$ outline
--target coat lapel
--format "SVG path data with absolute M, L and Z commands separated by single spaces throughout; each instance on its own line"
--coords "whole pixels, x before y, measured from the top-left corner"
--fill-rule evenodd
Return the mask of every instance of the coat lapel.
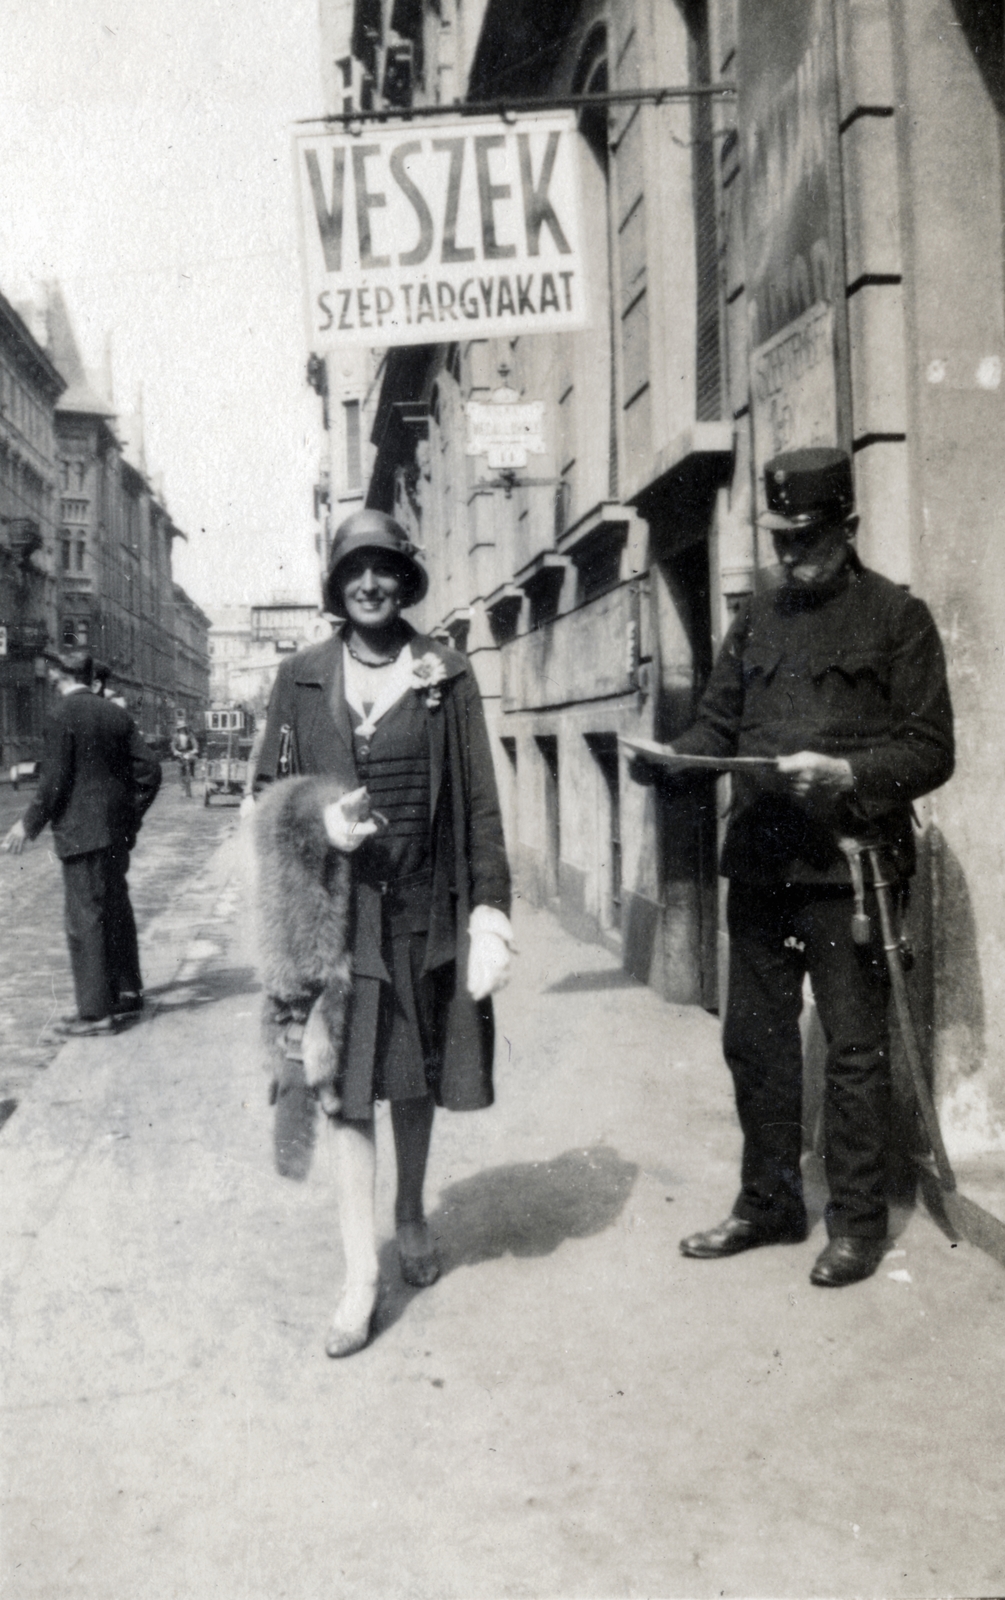
M 438 706 L 426 710 L 429 733 L 431 772 L 430 817 L 431 827 L 436 816 L 438 801 L 443 779 L 445 762 L 445 706 L 442 701 Z M 428 653 L 436 655 L 446 668 L 447 676 L 445 683 L 465 672 L 465 661 L 455 652 L 445 648 L 438 641 L 416 633 L 409 642 L 413 658 L 417 660 Z
M 341 634 L 335 634 L 313 660 L 308 660 L 297 670 L 295 684 L 309 689 L 303 735 L 299 751 L 302 770 L 308 772 L 355 771 L 352 730 L 348 707 L 345 700 Z

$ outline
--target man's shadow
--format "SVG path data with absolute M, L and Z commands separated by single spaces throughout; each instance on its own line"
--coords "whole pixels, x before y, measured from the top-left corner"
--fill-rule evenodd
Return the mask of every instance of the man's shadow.
M 205 970 L 196 977 L 171 981 L 145 990 L 145 996 L 151 1008 L 161 1013 L 198 1010 L 226 999 L 258 993 L 261 987 L 255 968 L 251 965 L 235 967 L 216 967 Z

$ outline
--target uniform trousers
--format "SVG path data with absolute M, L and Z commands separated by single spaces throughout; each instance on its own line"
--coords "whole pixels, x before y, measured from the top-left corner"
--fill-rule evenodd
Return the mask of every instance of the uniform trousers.
M 744 1139 L 740 1191 L 733 1213 L 770 1231 L 800 1228 L 806 1222 L 799 1160 L 802 1148 L 802 1051 L 799 1025 L 804 975 L 808 972 L 827 1045 L 824 1109 L 825 1163 L 829 1192 L 825 1218 L 829 1235 L 881 1239 L 887 1233 L 887 1172 L 891 1117 L 891 1087 L 888 1016 L 889 982 L 874 893 L 868 890 L 865 907 L 871 922 L 871 943 L 857 946 L 851 938 L 852 894 L 848 887 L 824 885 L 759 885 L 733 880 L 729 887 L 727 915 L 730 943 L 730 968 L 723 1048 L 733 1077 L 738 1115 Z
M 135 920 L 129 898 L 126 877 L 129 865 L 129 852 L 124 843 L 63 859 L 65 924 L 79 1017 L 96 1021 L 112 1014 L 123 993 L 139 994 L 142 987 Z

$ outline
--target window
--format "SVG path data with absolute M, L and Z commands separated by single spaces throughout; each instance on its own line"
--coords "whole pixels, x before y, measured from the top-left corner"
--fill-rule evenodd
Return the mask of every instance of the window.
M 65 648 L 72 648 L 76 646 L 77 641 L 76 627 L 73 619 L 68 618 L 64 620 L 62 630 L 62 643 Z
M 561 847 L 560 817 L 559 768 L 558 742 L 556 736 L 537 736 L 536 740 L 542 760 L 543 793 L 544 881 L 545 894 L 549 900 L 556 900 L 559 894 Z
M 586 735 L 586 739 L 599 768 L 603 785 L 603 803 L 601 810 L 603 829 L 599 842 L 601 849 L 601 871 L 603 875 L 603 904 L 602 916 L 606 925 L 616 929 L 621 926 L 622 886 L 622 848 L 620 820 L 620 781 L 618 748 L 616 734 Z
M 89 641 L 89 621 L 85 619 L 81 619 L 76 622 L 75 626 L 76 640 L 78 645 L 83 647 L 88 645 Z
M 346 488 L 350 490 L 358 490 L 362 485 L 362 466 L 360 420 L 360 404 L 358 400 L 351 400 L 344 403 L 343 407 L 345 419 L 345 454 Z
M 14 689 L 14 730 L 17 737 L 28 737 L 34 732 L 32 710 L 32 695 L 31 686 L 27 684 L 15 684 Z
M 71 545 L 69 540 L 62 541 L 62 571 L 69 571 L 71 566 Z
M 76 548 L 76 571 L 83 572 L 85 564 L 85 551 L 86 547 L 84 541 L 78 541 Z

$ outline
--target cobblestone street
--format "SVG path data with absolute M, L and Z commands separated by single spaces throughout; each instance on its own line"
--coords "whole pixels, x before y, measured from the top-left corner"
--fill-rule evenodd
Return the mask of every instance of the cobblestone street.
M 29 1092 L 37 1071 L 45 1068 L 60 1046 L 45 1031 L 52 1018 L 75 1008 L 64 927 L 62 874 L 52 848 L 52 834 L 48 828 L 20 857 L 0 856 L 0 939 L 3 951 L 0 978 L 0 1121 Z M 140 934 L 165 907 L 183 879 L 196 876 L 237 819 L 236 802 L 219 801 L 205 808 L 197 791 L 192 801 L 182 797 L 174 763 L 165 765 L 163 787 L 143 826 L 130 868 L 130 892 Z M 6 784 L 0 786 L 0 837 L 23 812 L 35 791 L 33 785 L 15 792 Z

